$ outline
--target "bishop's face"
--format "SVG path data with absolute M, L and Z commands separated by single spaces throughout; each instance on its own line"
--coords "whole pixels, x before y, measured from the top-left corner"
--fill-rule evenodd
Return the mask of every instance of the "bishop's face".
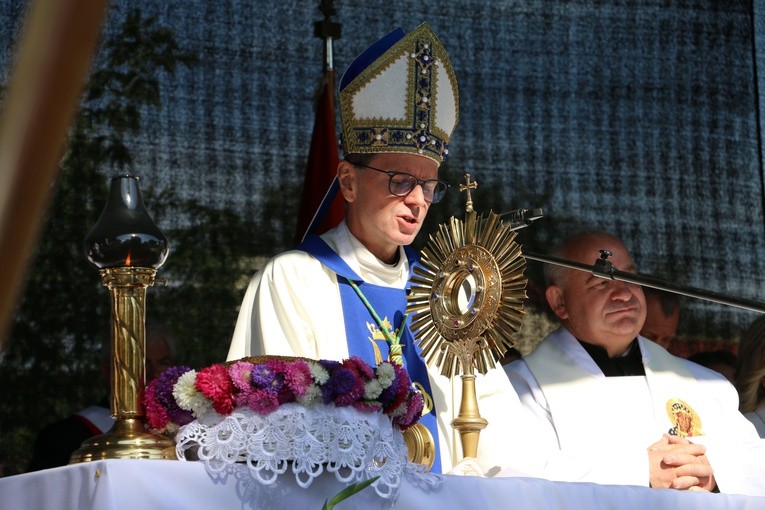
M 422 181 L 438 178 L 438 164 L 433 160 L 414 154 L 385 153 L 375 155 L 368 164 L 384 172 L 362 166 L 355 166 L 342 161 L 339 171 L 341 189 L 348 206 L 346 220 L 351 231 L 377 258 L 386 262 L 395 261 L 400 246 L 411 244 L 420 230 L 430 206 L 424 195 L 422 186 L 418 184 L 406 196 L 397 196 L 391 193 L 389 186 L 390 177 L 385 172 L 399 172 L 411 175 Z

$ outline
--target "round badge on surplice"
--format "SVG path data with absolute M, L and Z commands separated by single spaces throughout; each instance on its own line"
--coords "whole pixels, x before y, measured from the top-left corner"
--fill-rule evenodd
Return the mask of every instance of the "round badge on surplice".
M 667 415 L 674 426 L 668 431 L 670 435 L 675 435 L 681 437 L 693 437 L 703 435 L 701 421 L 701 419 L 693 408 L 683 400 L 677 398 L 673 398 L 667 401 L 666 407 Z

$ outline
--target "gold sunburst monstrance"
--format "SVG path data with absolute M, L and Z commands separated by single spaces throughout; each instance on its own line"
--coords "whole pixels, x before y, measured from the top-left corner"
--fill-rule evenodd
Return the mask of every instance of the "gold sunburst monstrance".
M 451 378 L 460 373 L 463 381 L 463 394 L 459 416 L 451 424 L 461 432 L 464 456 L 476 457 L 478 434 L 488 423 L 479 415 L 475 387 L 475 371 L 485 374 L 515 343 L 511 335 L 521 328 L 527 280 L 524 275 L 525 261 L 519 244 L 515 242 L 516 233 L 493 212 L 484 217 L 473 210 L 470 192 L 477 184 L 466 175 L 466 184 L 459 187 L 467 193 L 466 216 L 464 221 L 451 217 L 448 224 L 442 224 L 423 250 L 420 265 L 415 267 L 408 299 L 408 312 L 412 318 L 411 327 L 428 364 L 439 367 L 442 374 Z
M 515 242 L 516 233 L 500 221 L 499 215 L 492 212 L 485 218 L 469 210 L 465 221 L 452 217 L 448 224 L 441 224 L 422 253 L 421 265 L 415 268 L 408 305 L 412 318 L 412 326 L 427 362 L 440 367 L 442 375 L 471 374 L 474 368 L 484 375 L 506 351 L 515 344 L 511 336 L 520 329 L 524 312 L 523 307 L 527 280 L 524 276 L 525 260 L 521 254 L 521 246 Z M 484 340 L 472 356 L 464 356 L 460 343 L 473 341 L 479 338 Z

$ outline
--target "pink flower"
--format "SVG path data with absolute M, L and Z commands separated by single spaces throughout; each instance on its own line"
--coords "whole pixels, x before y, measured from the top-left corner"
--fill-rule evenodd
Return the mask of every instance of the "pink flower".
M 280 359 L 276 358 L 270 358 L 266 363 L 266 367 L 275 373 L 283 374 L 285 371 L 288 363 Z
M 284 371 L 285 383 L 296 396 L 301 396 L 305 394 L 307 390 L 313 382 L 310 367 L 304 360 L 298 360 L 290 364 L 285 364 Z
M 251 389 L 252 371 L 254 366 L 252 363 L 245 361 L 237 361 L 229 367 L 228 372 L 235 387 L 242 391 L 247 391 Z
M 263 389 L 255 389 L 247 395 L 247 401 L 246 405 L 251 409 L 259 414 L 266 415 L 278 409 L 280 405 L 278 395 L 273 392 Z
M 162 430 L 168 425 L 169 421 L 168 414 L 162 404 L 158 401 L 156 392 L 158 379 L 154 379 L 146 388 L 144 396 L 144 401 L 145 413 L 147 418 L 148 426 L 155 430 Z
M 249 401 L 253 393 L 256 389 L 251 387 L 247 389 L 240 391 L 235 394 L 235 403 L 236 407 L 249 407 Z
M 197 374 L 195 385 L 198 391 L 211 400 L 215 411 L 222 415 L 230 415 L 234 408 L 234 394 L 233 396 L 234 385 L 225 366 L 220 364 L 216 364 L 203 369 Z

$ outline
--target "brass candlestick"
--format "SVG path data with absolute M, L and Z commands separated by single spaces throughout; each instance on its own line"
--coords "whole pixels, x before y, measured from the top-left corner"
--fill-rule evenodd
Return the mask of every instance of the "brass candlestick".
M 103 285 L 109 289 L 111 300 L 112 334 L 111 395 L 111 414 L 117 420 L 110 431 L 86 441 L 71 457 L 70 463 L 75 463 L 103 459 L 129 458 L 134 459 L 175 459 L 174 442 L 163 436 L 149 432 L 144 425 L 144 413 L 141 401 L 145 384 L 145 300 L 147 288 L 154 284 L 156 269 L 137 267 L 115 267 L 100 270 Z
M 112 342 L 111 385 L 111 413 L 116 422 L 108 432 L 85 441 L 70 459 L 70 464 L 103 459 L 175 459 L 174 442 L 168 438 L 149 432 L 145 427 L 142 401 L 145 384 L 145 351 L 146 343 L 145 316 L 147 288 L 154 284 L 157 269 L 166 259 L 168 251 L 167 240 L 150 218 L 142 202 L 137 176 L 120 176 L 112 179 L 109 197 L 101 217 L 84 242 L 88 259 L 99 268 L 103 285 L 109 289 L 111 304 L 111 338 Z

